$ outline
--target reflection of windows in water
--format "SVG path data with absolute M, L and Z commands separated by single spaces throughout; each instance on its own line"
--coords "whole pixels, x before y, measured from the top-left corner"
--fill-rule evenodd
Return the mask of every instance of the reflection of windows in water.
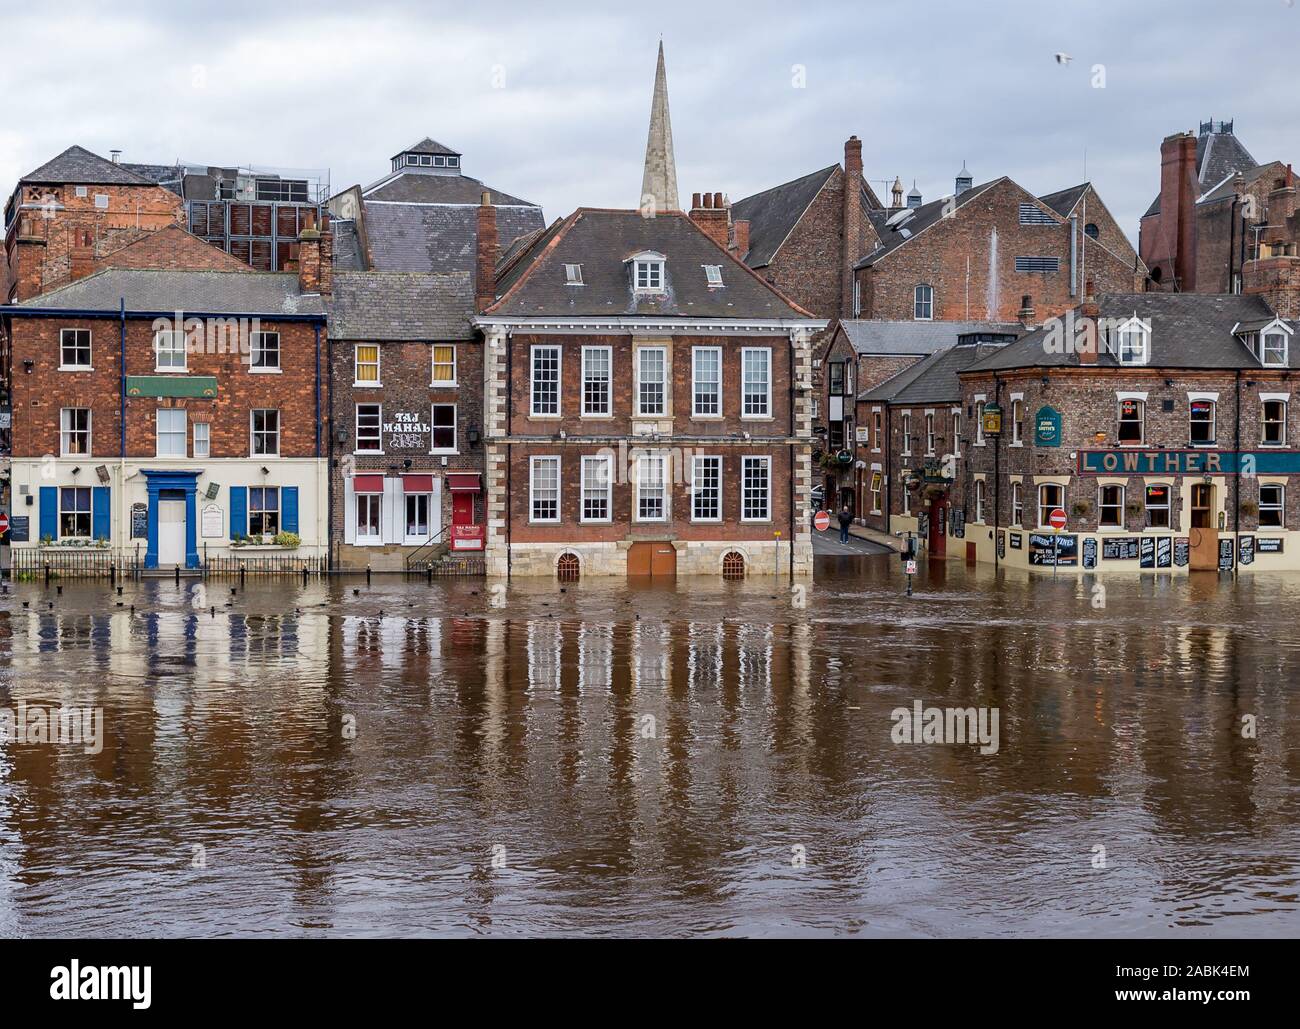
M 578 641 L 578 689 L 607 689 L 612 683 L 613 626 L 608 624 L 583 623 L 579 626 Z
M 671 634 L 668 625 L 650 626 L 638 621 L 633 627 L 632 644 L 632 664 L 634 675 L 634 686 L 659 685 L 667 684 L 670 680 Z
M 719 687 L 722 681 L 724 628 L 723 623 L 692 623 L 688 628 L 687 647 L 688 689 L 709 689 Z
M 747 624 L 738 627 L 736 639 L 740 687 L 757 686 L 763 688 L 771 687 L 772 637 L 772 625 Z
M 529 688 L 559 689 L 561 663 L 560 656 L 561 634 L 559 625 L 552 621 L 529 621 L 528 626 L 528 666 Z

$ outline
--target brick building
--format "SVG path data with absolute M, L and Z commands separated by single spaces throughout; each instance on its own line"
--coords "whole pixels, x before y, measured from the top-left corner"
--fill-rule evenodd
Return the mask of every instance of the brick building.
M 946 484 L 964 518 L 949 520 L 948 551 L 1013 567 L 1052 567 L 1054 558 L 1067 570 L 1296 568 L 1300 538 L 1300 429 L 1292 394 L 1300 352 L 1292 348 L 1297 324 L 1278 318 L 1261 297 L 1159 293 L 1101 296 L 960 372 L 966 444 L 955 480 Z M 1001 409 L 1002 431 L 996 436 L 981 430 L 979 418 L 994 405 Z M 1054 508 L 1066 511 L 1067 527 L 1057 540 L 1046 525 Z
M 872 319 L 1012 322 L 1021 319 L 1022 298 L 1028 296 L 1039 318 L 1051 318 L 1079 304 L 1085 276 L 1104 291 L 1129 292 L 1142 288 L 1146 272 L 1132 247 L 1090 182 L 1038 198 L 1006 176 L 974 186 L 964 166 L 953 195 L 926 203 L 915 192 L 903 206 L 901 186 L 895 187 L 892 207 L 870 214 L 881 245 L 856 263 L 860 317 Z
M 332 440 L 331 527 L 336 544 L 334 567 L 404 570 L 413 558 L 431 559 L 444 551 L 481 551 L 483 543 L 482 468 L 482 344 L 469 320 L 475 306 L 472 276 L 464 273 L 336 272 L 329 307 L 330 324 Z
M 495 254 L 485 253 L 479 289 L 485 310 L 475 321 L 485 334 L 486 471 L 488 516 L 487 567 L 489 575 L 810 573 L 811 337 L 826 324 L 793 305 L 730 255 L 725 245 L 685 214 L 580 209 L 523 248 L 490 279 Z
M 299 241 L 299 273 L 262 273 L 249 270 L 183 270 L 109 266 L 42 295 L 0 308 L 5 336 L 10 340 L 14 417 L 11 543 L 15 548 L 95 547 L 141 558 L 145 566 L 197 568 L 203 555 L 286 553 L 316 558 L 327 552 L 324 315 L 321 294 L 329 292 L 328 234 L 309 228 Z M 219 253 L 200 243 L 204 256 Z M 182 233 L 176 246 L 192 245 Z

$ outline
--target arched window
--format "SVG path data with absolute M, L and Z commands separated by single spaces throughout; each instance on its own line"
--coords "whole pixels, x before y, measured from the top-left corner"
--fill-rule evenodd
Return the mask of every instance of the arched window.
M 1098 226 L 1094 223 L 1086 223 L 1084 230 L 1086 235 L 1090 238 L 1097 239 L 1099 235 L 1099 231 Z
M 732 550 L 724 556 L 722 566 L 723 578 L 727 580 L 736 580 L 743 579 L 745 575 L 745 564 L 743 555 Z
M 933 288 L 928 284 L 918 284 L 914 290 L 914 320 L 931 320 L 933 316 Z
M 557 561 L 557 579 L 561 582 L 577 582 L 580 575 L 580 562 L 577 556 L 571 553 L 563 553 Z

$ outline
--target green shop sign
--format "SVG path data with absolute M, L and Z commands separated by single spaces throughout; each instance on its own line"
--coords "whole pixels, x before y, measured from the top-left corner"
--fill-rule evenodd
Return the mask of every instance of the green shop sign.
M 1166 450 L 1135 448 L 1131 449 L 1088 450 L 1078 451 L 1078 471 L 1080 475 L 1279 475 L 1300 474 L 1300 451 L 1268 451 Z
M 1035 415 L 1035 445 L 1039 447 L 1059 447 L 1061 443 L 1062 425 L 1060 412 L 1050 406 L 1042 406 Z

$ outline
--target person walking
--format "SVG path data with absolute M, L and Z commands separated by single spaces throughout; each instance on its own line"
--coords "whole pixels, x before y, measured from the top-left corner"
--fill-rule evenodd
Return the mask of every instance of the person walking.
M 845 504 L 842 508 L 838 516 L 840 531 L 840 543 L 846 543 L 849 541 L 849 527 L 852 522 L 852 514 L 849 505 Z

